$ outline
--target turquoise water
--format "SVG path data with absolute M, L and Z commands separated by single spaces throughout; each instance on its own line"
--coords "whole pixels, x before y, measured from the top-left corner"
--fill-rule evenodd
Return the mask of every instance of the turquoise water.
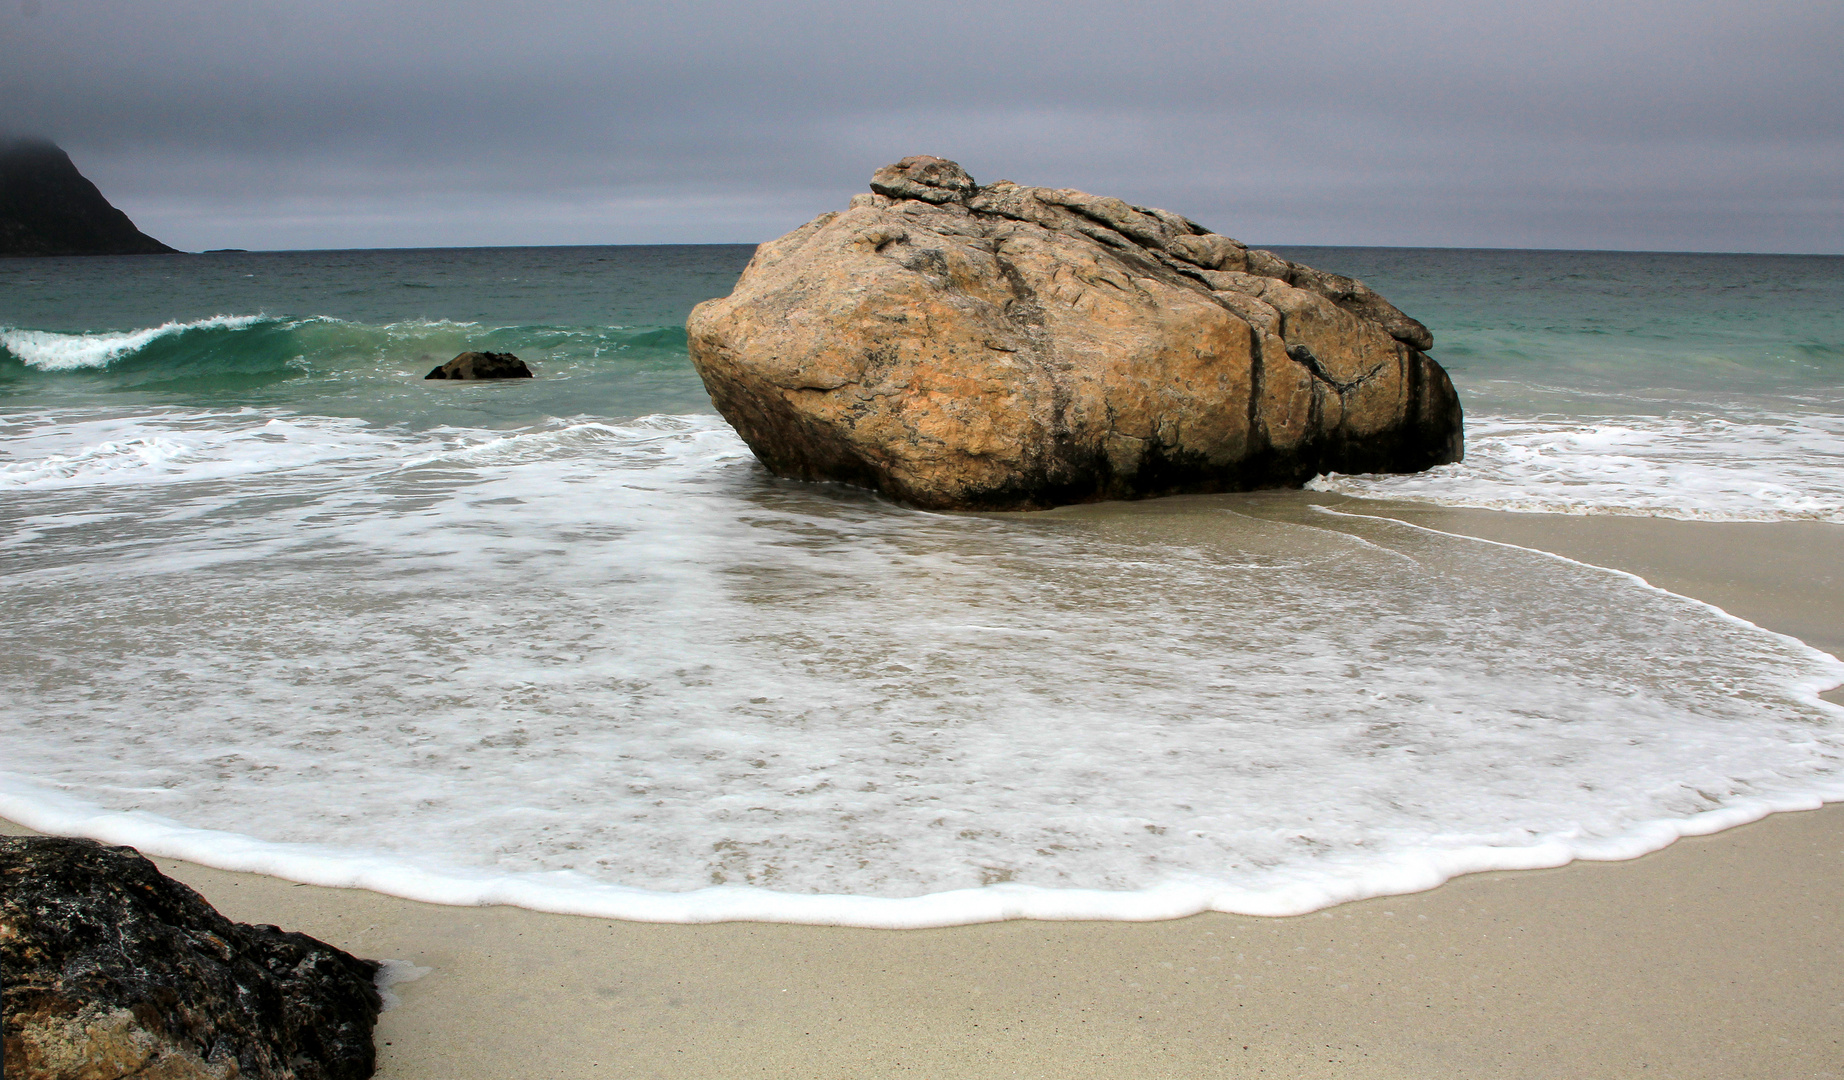
M 423 399 L 387 393 L 398 372 L 442 361 L 465 346 L 511 350 L 547 367 L 586 414 L 621 416 L 700 410 L 706 406 L 684 356 L 683 320 L 696 301 L 725 293 L 753 249 L 746 246 L 405 250 L 231 254 L 170 259 L 0 260 L 0 390 L 14 400 L 109 401 L 137 391 L 154 400 L 236 401 L 285 407 L 301 403 L 383 422 L 434 420 Z M 1844 369 L 1844 260 L 1838 257 L 1289 247 L 1282 255 L 1364 279 L 1437 330 L 1436 355 L 1463 386 L 1474 412 L 1661 412 L 1683 406 L 1836 410 Z M 97 336 L 254 315 L 249 325 L 178 330 L 100 363 L 100 345 L 22 339 L 25 332 Z M 534 387 L 535 411 L 562 414 L 562 401 Z
M 1470 407 L 1481 412 L 1592 411 L 1658 413 L 1679 405 L 1837 410 L 1844 381 L 1844 258 L 1823 256 L 1543 251 L 1448 251 L 1330 248 L 1283 249 L 1288 258 L 1362 278 L 1436 330 L 1436 355 L 1466 388 Z
M 761 918 L 900 927 L 1010 917 L 1156 918 L 1214 909 L 1279 914 L 1437 884 L 1457 872 L 1632 856 L 1690 834 L 1844 795 L 1844 716 L 1814 695 L 1844 679 L 1837 659 L 1615 572 L 1366 516 L 1371 496 L 1506 509 L 1844 523 L 1844 258 L 1288 248 L 1287 257 L 1363 278 L 1431 327 L 1468 411 L 1467 461 L 1410 477 L 1319 477 L 1315 495 L 1253 493 L 987 516 L 924 515 L 850 489 L 773 480 L 712 411 L 686 356 L 683 320 L 695 302 L 728 291 L 749 247 L 660 247 L 278 253 L 0 262 L 0 814 L 21 822 L 226 866 L 451 902 L 498 902 L 643 919 Z M 539 378 L 491 385 L 423 381 L 428 370 L 466 348 L 516 352 Z
M 627 416 L 709 410 L 708 401 L 686 358 L 683 320 L 696 301 L 726 292 L 753 250 L 745 245 L 647 248 L 575 248 L 230 254 L 159 260 L 109 259 L 0 260 L 0 347 L 0 392 L 13 402 L 111 408 L 177 403 L 283 408 L 383 423 L 521 425 L 551 415 Z M 547 376 L 516 398 L 461 392 L 436 399 L 404 377 L 426 372 L 464 349 L 512 350 Z M 112 336 L 174 327 L 126 352 L 111 354 Z M 235 326 L 210 325 L 225 315 L 250 320 Z

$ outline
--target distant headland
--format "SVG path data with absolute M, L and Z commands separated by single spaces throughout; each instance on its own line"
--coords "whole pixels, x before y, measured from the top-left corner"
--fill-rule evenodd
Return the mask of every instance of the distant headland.
M 176 250 L 141 232 L 125 213 L 110 204 L 95 185 L 80 173 L 65 151 L 46 139 L 23 139 L 0 143 L 0 256 L 33 256 L 165 254 Z

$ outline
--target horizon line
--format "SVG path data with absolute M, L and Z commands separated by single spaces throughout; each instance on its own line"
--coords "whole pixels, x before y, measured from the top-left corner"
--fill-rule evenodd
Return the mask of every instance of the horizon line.
M 111 258 L 161 258 L 179 256 L 242 254 L 256 255 L 348 252 L 542 250 L 589 248 L 757 247 L 770 241 L 703 241 L 698 242 L 523 244 L 392 245 L 363 247 L 321 247 L 261 249 L 219 248 L 152 253 L 109 255 L 0 255 L 3 259 Z M 1449 245 L 1302 243 L 1269 242 L 1246 244 L 1255 249 L 1292 248 L 1476 252 L 1533 252 L 1590 254 L 1715 255 L 1833 258 L 1844 257 L 1844 252 L 1798 252 L 1729 249 L 1663 248 L 1591 248 Z

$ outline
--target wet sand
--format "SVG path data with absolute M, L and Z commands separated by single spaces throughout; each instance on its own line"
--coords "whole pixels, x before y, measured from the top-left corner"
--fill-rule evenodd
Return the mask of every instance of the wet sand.
M 1016 922 L 909 932 L 748 924 L 662 926 L 540 914 L 509 908 L 451 908 L 158 860 L 232 917 L 298 928 L 363 956 L 409 960 L 431 971 L 396 988 L 403 1001 L 378 1027 L 381 1078 L 638 1077 L 1573 1077 L 1844 1078 L 1844 803 L 1684 841 L 1639 860 L 1468 876 L 1424 894 L 1364 901 L 1289 920 L 1211 914 L 1157 924 Z M 1458 511 L 1323 499 L 1344 507 L 1619 567 L 1835 653 L 1844 652 L 1844 526 L 1719 524 Z

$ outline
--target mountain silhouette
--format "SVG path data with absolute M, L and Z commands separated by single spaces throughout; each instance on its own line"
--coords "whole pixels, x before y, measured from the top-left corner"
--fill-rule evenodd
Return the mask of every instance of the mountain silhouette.
M 80 173 L 64 150 L 48 140 L 26 139 L 0 144 L 0 256 L 109 255 L 175 253 L 172 248 L 141 232 L 125 213 L 111 205 L 95 185 Z

